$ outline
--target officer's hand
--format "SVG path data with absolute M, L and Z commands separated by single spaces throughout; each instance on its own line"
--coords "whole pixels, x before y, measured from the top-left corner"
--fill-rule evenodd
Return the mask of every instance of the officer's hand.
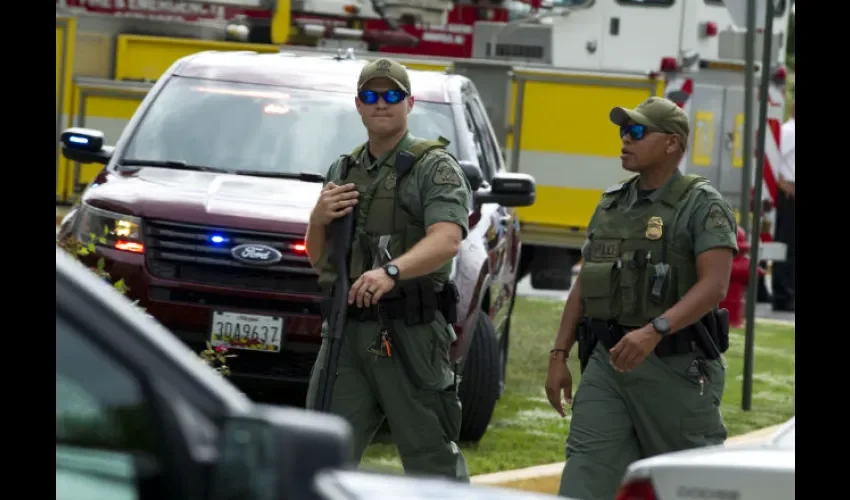
M 339 187 L 330 181 L 322 190 L 316 205 L 311 214 L 311 223 L 319 225 L 325 226 L 332 221 L 349 213 L 357 203 L 359 194 L 355 184 L 347 184 Z
M 372 305 L 376 305 L 382 296 L 394 288 L 396 282 L 381 268 L 377 268 L 363 273 L 355 282 L 351 287 L 348 300 L 349 305 L 356 303 L 358 307 L 369 307 Z
M 658 344 L 662 338 L 651 324 L 627 333 L 610 351 L 610 361 L 614 368 L 620 371 L 630 371 L 634 369 L 645 360 Z
M 570 405 L 572 404 L 572 379 L 571 374 L 562 356 L 557 356 L 554 358 L 550 359 L 545 389 L 546 395 L 552 407 L 563 417 L 567 416 L 564 408 L 563 401 Z

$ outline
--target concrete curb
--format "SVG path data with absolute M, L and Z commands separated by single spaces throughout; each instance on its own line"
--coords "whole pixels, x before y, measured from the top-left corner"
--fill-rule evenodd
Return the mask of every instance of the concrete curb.
M 560 483 L 560 478 L 565 462 L 555 463 L 508 471 L 480 475 L 470 478 L 473 484 L 496 486 L 504 488 L 518 489 L 548 493 L 556 493 Z M 727 439 L 724 446 L 736 446 L 763 442 L 779 429 L 782 424 L 779 424 Z

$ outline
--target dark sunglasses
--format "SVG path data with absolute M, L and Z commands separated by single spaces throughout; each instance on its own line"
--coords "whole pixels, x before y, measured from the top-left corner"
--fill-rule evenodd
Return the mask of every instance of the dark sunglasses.
M 656 131 L 644 125 L 638 124 L 632 124 L 630 125 L 624 125 L 620 126 L 620 137 L 622 138 L 628 133 L 633 140 L 639 140 L 643 139 L 646 133 L 649 132 Z
M 358 93 L 358 99 L 365 104 L 375 104 L 378 100 L 380 96 L 387 104 L 392 105 L 401 102 L 407 95 L 407 93 L 398 89 L 386 90 L 388 91 L 379 92 L 368 90 L 363 90 Z

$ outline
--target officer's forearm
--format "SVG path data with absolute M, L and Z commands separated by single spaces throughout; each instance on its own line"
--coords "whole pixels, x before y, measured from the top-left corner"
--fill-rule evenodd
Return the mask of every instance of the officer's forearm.
M 560 325 L 553 349 L 564 349 L 570 351 L 575 342 L 576 338 L 575 332 L 576 327 L 582 316 L 583 312 L 580 297 L 580 279 L 577 279 L 571 290 L 564 307 Z
M 714 308 L 725 297 L 725 288 L 712 277 L 708 276 L 700 280 L 673 306 L 662 315 L 668 322 L 672 332 L 677 332 L 695 323 Z
M 305 238 L 305 243 L 307 254 L 312 266 L 316 268 L 324 250 L 324 248 L 326 237 L 326 226 L 319 224 L 315 224 L 311 221 L 308 225 L 307 232 Z
M 444 265 L 457 255 L 461 242 L 460 229 L 455 227 L 429 230 L 427 235 L 401 256 L 390 262 L 399 268 L 400 279 L 414 279 L 432 273 Z M 457 235 L 453 230 L 457 228 Z

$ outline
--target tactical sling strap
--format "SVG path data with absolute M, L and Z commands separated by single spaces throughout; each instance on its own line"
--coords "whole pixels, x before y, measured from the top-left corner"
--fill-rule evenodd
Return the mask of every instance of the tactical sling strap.
M 413 168 L 417 162 L 429 152 L 436 149 L 445 149 L 451 142 L 447 139 L 441 136 L 436 140 L 416 140 L 406 149 L 396 153 L 395 164 L 396 180 L 393 200 L 392 215 L 392 226 L 395 231 L 397 217 L 397 206 L 401 203 L 399 196 L 401 181 Z M 367 143 L 363 143 L 354 148 L 350 153 L 341 155 L 340 172 L 339 178 L 344 180 L 347 176 L 351 164 L 364 153 Z M 372 198 L 380 185 L 383 176 L 375 180 L 364 194 L 362 203 L 358 205 L 359 210 L 358 223 L 363 223 L 363 218 L 367 217 Z M 366 243 L 366 239 L 360 242 L 362 248 Z
M 709 182 L 704 177 L 692 174 L 682 176 L 670 189 L 664 198 L 664 202 L 672 206 L 677 208 L 670 226 L 671 230 L 675 230 L 681 211 L 680 203 L 683 202 L 690 192 L 699 185 Z M 661 262 L 666 263 L 670 231 L 666 231 L 663 235 L 663 244 L 662 249 Z
M 392 214 L 392 221 L 393 227 L 395 229 L 397 213 L 397 206 L 400 202 L 399 197 L 399 192 L 402 179 L 410 172 L 415 164 L 430 151 L 437 149 L 445 149 L 451 141 L 441 136 L 436 141 L 428 140 L 424 140 L 416 141 L 411 147 L 404 151 L 397 153 L 395 162 L 396 176 L 396 184 L 394 194 Z

